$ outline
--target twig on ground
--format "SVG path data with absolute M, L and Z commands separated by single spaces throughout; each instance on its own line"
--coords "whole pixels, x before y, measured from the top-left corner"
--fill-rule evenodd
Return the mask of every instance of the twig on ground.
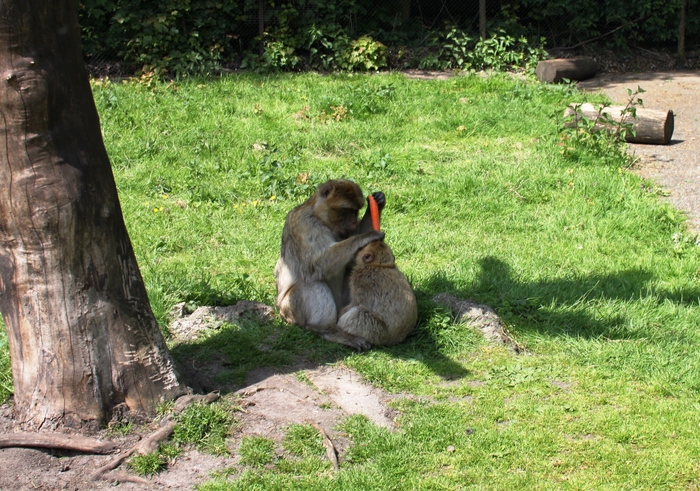
M 315 422 L 309 421 L 310 424 L 322 434 L 323 440 L 323 444 L 326 449 L 326 454 L 333 466 L 336 471 L 339 470 L 339 465 L 337 453 L 337 450 L 335 446 L 327 433 L 321 425 Z

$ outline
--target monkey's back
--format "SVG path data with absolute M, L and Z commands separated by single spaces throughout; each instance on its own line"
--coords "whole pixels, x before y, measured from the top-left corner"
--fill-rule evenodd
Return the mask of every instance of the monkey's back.
M 401 271 L 394 267 L 386 267 L 366 265 L 357 267 L 352 271 L 350 284 L 352 303 L 361 305 L 385 323 L 387 330 L 383 337 L 385 342 L 372 344 L 394 344 L 403 340 L 414 328 L 418 319 L 416 298 L 408 281 Z

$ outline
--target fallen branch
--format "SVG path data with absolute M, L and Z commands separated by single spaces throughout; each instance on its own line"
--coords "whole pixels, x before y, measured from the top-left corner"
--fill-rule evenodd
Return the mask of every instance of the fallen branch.
M 337 454 L 337 450 L 332 441 L 324 429 L 321 425 L 315 422 L 309 421 L 310 424 L 322 435 L 323 439 L 323 444 L 326 449 L 326 456 L 331 462 L 335 471 L 339 470 L 339 464 Z
M 0 448 L 17 447 L 46 448 L 76 451 L 87 453 L 107 454 L 113 452 L 118 449 L 118 444 L 114 442 L 105 442 L 83 436 L 58 433 L 50 434 L 28 433 L 10 433 L 8 434 L 0 435 Z
M 96 481 L 102 479 L 108 480 L 105 475 L 108 472 L 116 468 L 125 460 L 135 452 L 138 446 L 138 444 L 128 451 L 116 457 L 103 466 L 97 469 L 94 473 L 90 475 L 89 480 L 92 481 Z

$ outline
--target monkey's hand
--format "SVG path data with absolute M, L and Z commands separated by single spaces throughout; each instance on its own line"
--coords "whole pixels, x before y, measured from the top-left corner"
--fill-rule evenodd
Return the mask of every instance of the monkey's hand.
M 380 191 L 372 193 L 372 195 L 377 203 L 380 212 L 383 210 L 386 204 L 386 198 L 384 193 Z
M 371 231 L 373 232 L 368 232 L 364 235 L 367 239 L 366 243 L 362 243 L 364 244 L 362 246 L 358 248 L 358 250 L 362 248 L 368 244 L 368 243 L 378 241 L 383 241 L 386 234 L 382 231 Z

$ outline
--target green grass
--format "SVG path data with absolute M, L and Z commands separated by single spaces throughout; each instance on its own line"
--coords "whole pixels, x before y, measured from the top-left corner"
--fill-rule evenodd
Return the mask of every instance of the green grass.
M 101 83 L 93 87 L 125 217 L 155 313 L 163 325 L 169 308 L 180 300 L 195 305 L 229 304 L 243 298 L 274 304 L 274 268 L 285 214 L 327 178 L 348 177 L 358 182 L 365 193 L 382 189 L 388 197 L 382 224 L 399 266 L 413 284 L 419 301 L 420 321 L 415 335 L 399 346 L 358 354 L 283 324 L 229 326 L 199 341 L 174 347 L 175 357 L 203 370 L 214 362 L 226 368 L 210 377 L 216 387 L 233 388 L 255 367 L 292 365 L 299 356 L 321 362 L 342 362 L 388 392 L 416 394 L 417 398 L 396 401 L 399 429 L 393 433 L 353 416 L 341 427 L 353 442 L 338 474 L 329 473 L 329 464 L 316 456 L 274 458 L 274 448 L 251 454 L 249 467 L 232 479 L 213 479 L 200 489 L 504 489 L 580 490 L 693 489 L 700 487 L 700 452 L 694 442 L 700 420 L 698 397 L 700 389 L 700 247 L 686 228 L 683 215 L 659 200 L 657 188 L 626 170 L 630 163 L 617 148 L 587 139 L 560 138 L 558 117 L 569 102 L 603 99 L 561 87 L 547 87 L 502 76 L 453 78 L 445 81 L 413 81 L 398 75 L 302 75 L 267 76 L 237 75 L 214 80 L 184 81 L 149 89 L 133 83 Z M 529 354 L 520 356 L 492 346 L 430 301 L 432 295 L 445 291 L 491 305 Z
M 136 454 L 128 460 L 128 467 L 137 474 L 143 476 L 151 476 L 166 469 L 167 465 L 167 461 L 157 452 L 153 452 L 145 455 Z
M 12 384 L 11 363 L 9 355 L 9 348 L 7 342 L 7 336 L 4 323 L 2 318 L 0 315 L 0 403 L 3 403 L 12 394 L 13 388 Z
M 312 425 L 306 424 L 292 424 L 287 428 L 287 432 L 282 443 L 283 448 L 292 455 L 300 457 L 312 456 L 313 455 L 320 456 L 324 454 L 323 438 L 317 430 Z
M 228 455 L 228 448 L 225 441 L 230 432 L 230 428 L 233 422 L 231 415 L 221 405 L 192 404 L 176 417 L 177 424 L 174 429 L 172 440 L 175 445 L 194 445 L 200 449 L 216 455 Z
M 241 440 L 239 451 L 242 465 L 254 467 L 261 467 L 271 463 L 275 460 L 274 442 L 267 438 L 260 436 L 244 436 Z

